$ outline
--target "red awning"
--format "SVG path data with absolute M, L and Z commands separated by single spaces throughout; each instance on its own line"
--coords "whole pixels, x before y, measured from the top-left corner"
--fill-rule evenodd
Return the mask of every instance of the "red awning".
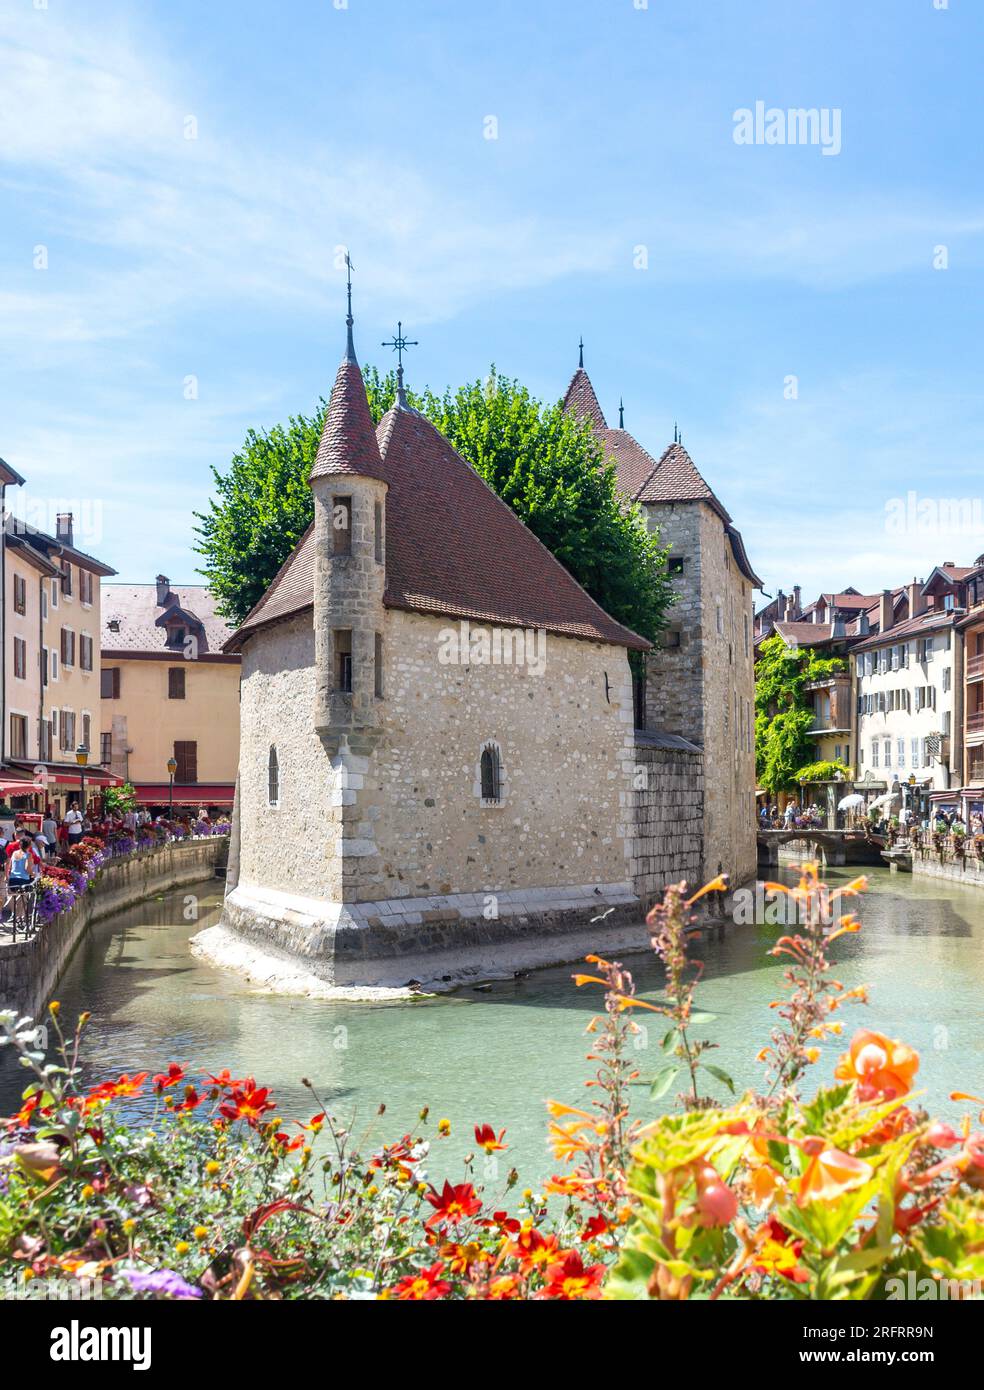
M 188 805 L 233 805 L 235 784 L 181 784 L 175 783 L 173 789 L 173 800 L 175 804 Z M 169 802 L 171 795 L 170 786 L 167 782 L 152 784 L 135 783 L 135 792 L 139 803 L 165 804 Z
M 54 786 L 67 787 L 80 787 L 81 783 L 79 764 L 36 763 L 20 764 L 14 761 L 14 766 L 28 766 L 32 772 L 39 766 L 44 768 L 47 775 L 47 784 L 49 788 Z M 85 768 L 85 787 L 94 789 L 100 786 L 114 786 L 122 784 L 122 779 L 104 768 L 94 766 Z M 32 787 L 32 781 L 24 784 L 33 789 L 41 789 Z
M 44 789 L 25 779 L 19 780 L 0 781 L 0 795 L 28 795 L 36 793 L 43 793 Z

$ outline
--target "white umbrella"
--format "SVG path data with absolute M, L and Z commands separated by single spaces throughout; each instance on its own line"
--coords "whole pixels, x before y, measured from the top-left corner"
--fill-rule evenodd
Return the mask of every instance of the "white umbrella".
M 864 803 L 864 797 L 859 794 L 855 793 L 842 798 L 838 803 L 837 809 L 841 810 L 854 808 Z
M 869 810 L 874 809 L 898 799 L 899 794 L 890 792 L 882 795 L 870 803 L 868 807 Z

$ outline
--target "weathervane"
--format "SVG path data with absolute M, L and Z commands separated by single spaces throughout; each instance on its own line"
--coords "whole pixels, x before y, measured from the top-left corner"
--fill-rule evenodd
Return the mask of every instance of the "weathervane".
M 397 400 L 399 405 L 406 406 L 407 404 L 404 392 L 402 354 L 409 347 L 419 345 L 418 341 L 406 339 L 402 331 L 402 322 L 398 320 L 398 328 L 393 340 L 385 341 L 380 345 L 391 347 L 398 355 L 397 382 Z
M 582 335 L 579 340 L 579 368 L 583 369 L 584 365 L 583 356 L 583 350 L 584 344 Z
M 351 261 L 348 251 L 345 252 L 345 263 L 347 270 L 347 316 L 346 320 L 347 330 L 347 355 L 350 360 L 355 361 L 353 334 L 352 293 L 352 271 L 354 267 Z

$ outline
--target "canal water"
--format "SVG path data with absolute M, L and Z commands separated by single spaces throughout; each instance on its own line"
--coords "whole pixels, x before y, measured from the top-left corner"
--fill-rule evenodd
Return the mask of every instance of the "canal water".
M 391 1140 L 413 1125 L 422 1106 L 452 1122 L 452 1136 L 438 1146 L 434 1172 L 451 1167 L 471 1146 L 475 1122 L 505 1128 L 510 1158 L 531 1184 L 557 1169 L 545 1146 L 547 1096 L 580 1105 L 591 1066 L 583 1059 L 591 1040 L 584 1031 L 601 998 L 595 987 L 574 988 L 568 966 L 538 971 L 526 978 L 432 999 L 366 1004 L 304 999 L 253 992 L 244 980 L 193 958 L 187 940 L 219 916 L 222 884 L 214 881 L 169 893 L 95 925 L 80 944 L 57 990 L 66 1023 L 85 1008 L 92 1012 L 85 1051 L 87 1080 L 98 1081 L 121 1071 L 159 1070 L 172 1060 L 213 1071 L 224 1067 L 273 1087 L 281 1116 L 307 1118 L 315 1109 L 299 1078 L 309 1076 L 332 1111 L 360 1131 L 371 1123 L 373 1140 Z M 918 1079 L 934 1112 L 952 1117 L 963 1110 L 946 1099 L 952 1089 L 984 1094 L 984 892 L 875 868 L 860 907 L 863 930 L 834 943 L 835 975 L 847 985 L 869 984 L 870 1004 L 844 1007 L 845 1038 L 862 1025 L 915 1045 L 923 1059 Z M 780 929 L 760 924 L 729 927 L 725 938 L 696 948 L 706 965 L 696 1004 L 717 1018 L 703 1030 L 720 1044 L 708 1059 L 731 1074 L 740 1089 L 760 1082 L 764 1069 L 754 1058 L 775 1020 L 768 1004 L 782 992 L 782 962 L 766 954 Z M 644 997 L 659 999 L 663 971 L 649 954 L 626 958 Z M 0 1114 L 9 1113 L 23 1083 L 7 1056 L 0 1070 Z M 651 1075 L 661 1064 L 658 1020 L 638 1051 L 639 1072 Z M 813 1074 L 829 1080 L 843 1042 L 831 1042 Z M 636 1090 L 638 1113 L 653 1112 L 645 1086 Z M 834 887 L 856 871 L 830 869 L 826 878 Z

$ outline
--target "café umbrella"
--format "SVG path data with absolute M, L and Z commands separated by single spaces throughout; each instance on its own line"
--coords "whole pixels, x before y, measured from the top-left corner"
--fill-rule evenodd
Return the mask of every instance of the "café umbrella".
M 861 794 L 855 793 L 842 798 L 838 803 L 838 810 L 854 809 L 864 804 L 864 798 Z

